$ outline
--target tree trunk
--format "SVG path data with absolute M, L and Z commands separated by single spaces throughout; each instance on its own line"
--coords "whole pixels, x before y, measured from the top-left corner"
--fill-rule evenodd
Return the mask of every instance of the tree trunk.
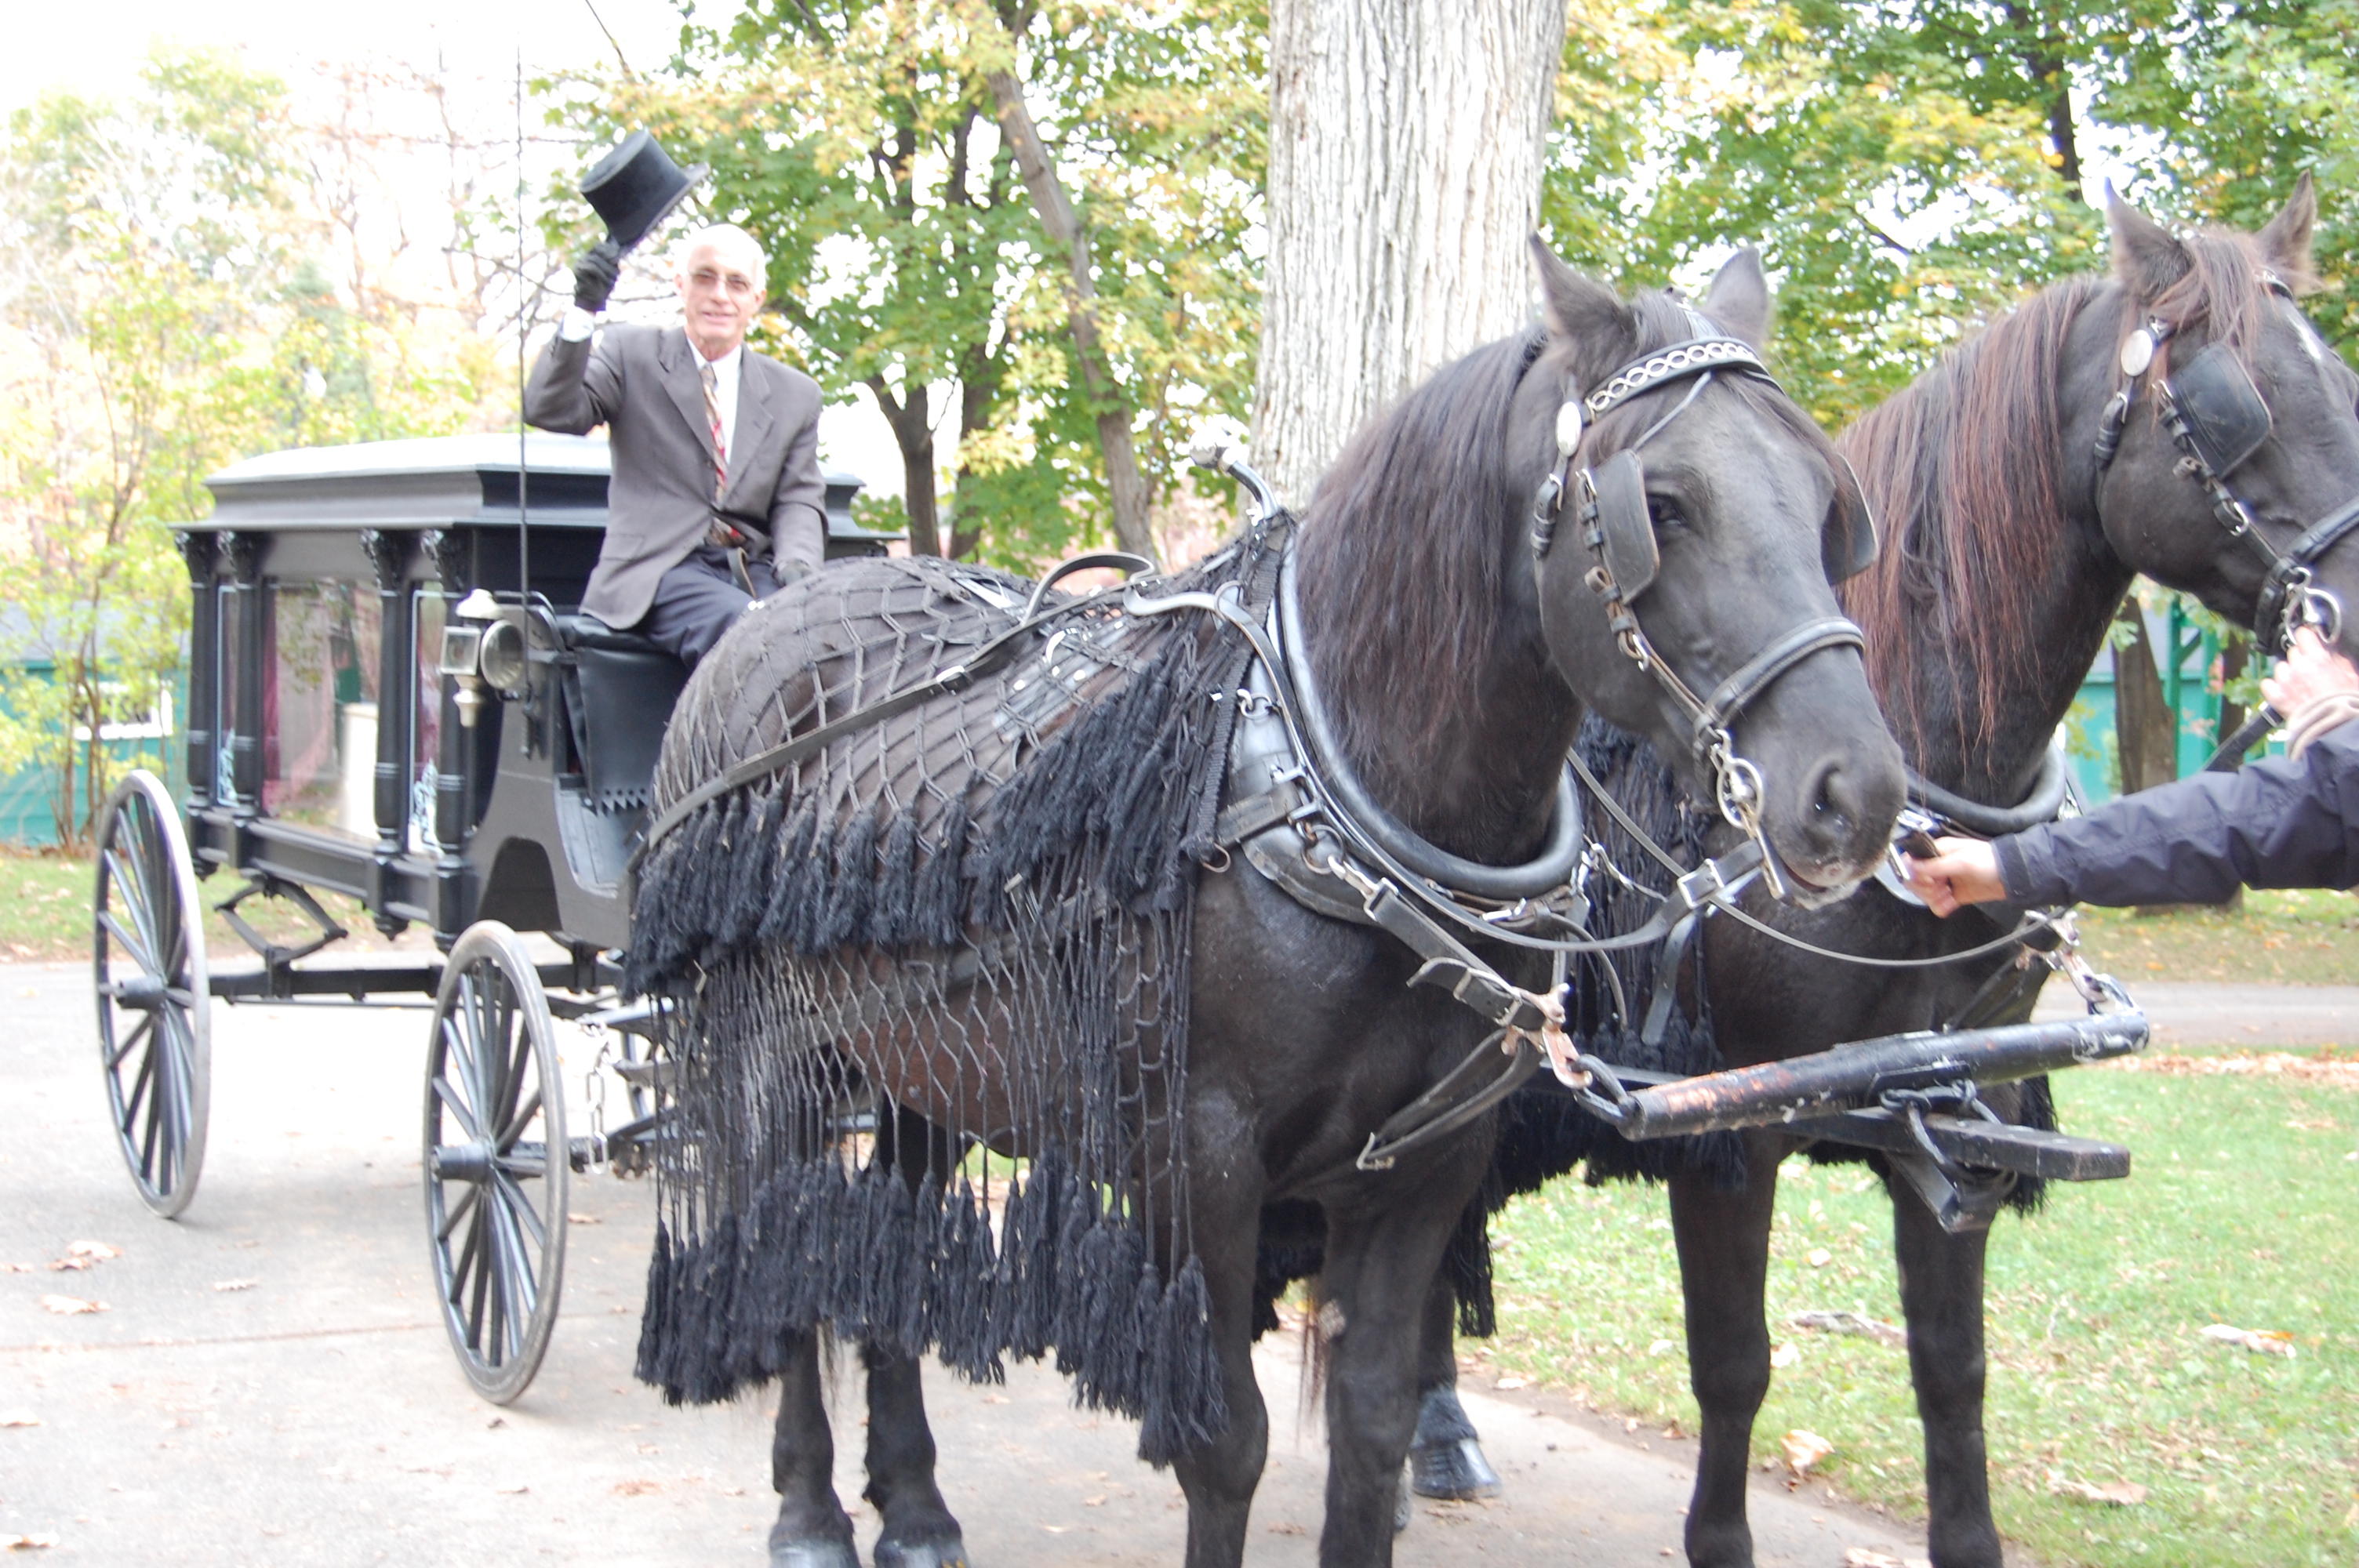
M 1253 462 L 1283 495 L 1299 504 L 1353 432 L 1439 366 L 1528 322 L 1532 268 L 1524 245 L 1537 224 L 1544 155 L 1565 24 L 1565 0 L 1272 0 L 1269 41 L 1271 88 L 1263 341 L 1253 416 Z
M 2176 778 L 2177 715 L 2168 707 L 2158 665 L 2138 603 L 2134 597 L 2125 601 L 2119 618 L 2134 629 L 2130 642 L 2114 647 L 2115 720 L 2122 794 L 2128 795 Z
M 1088 237 L 1046 152 L 1016 77 L 1008 70 L 995 70 L 987 74 L 1004 128 L 1040 222 L 1052 245 L 1065 252 L 1069 326 L 1098 434 L 1113 506 L 1114 533 L 1120 547 L 1153 561 L 1158 558 L 1148 520 L 1148 492 L 1138 466 L 1133 436 L 1131 403 L 1114 375 L 1103 346 L 1096 313 L 1093 265 Z
M 908 522 L 908 546 L 912 555 L 942 555 L 936 488 L 934 449 L 928 388 L 921 384 L 910 385 L 906 398 L 896 398 L 882 373 L 870 376 L 865 383 L 894 431 L 904 464 L 905 506 Z

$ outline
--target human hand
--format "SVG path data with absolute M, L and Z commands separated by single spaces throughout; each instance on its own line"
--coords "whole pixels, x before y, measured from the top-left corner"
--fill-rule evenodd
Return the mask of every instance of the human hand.
M 581 308 L 593 315 L 604 308 L 618 280 L 622 252 L 611 238 L 599 242 L 573 261 L 574 303 Z
M 2290 719 L 2317 697 L 2338 693 L 2359 694 L 2359 671 L 2348 658 L 2327 645 L 2314 628 L 2305 625 L 2297 629 L 2287 655 L 2260 684 L 2265 699 L 2277 713 Z
M 1903 856 L 1910 888 L 1936 915 L 1946 918 L 1964 904 L 2002 900 L 2006 896 L 1992 845 L 1985 841 L 1957 838 L 1943 838 L 1936 841 L 1937 855 L 1929 859 Z

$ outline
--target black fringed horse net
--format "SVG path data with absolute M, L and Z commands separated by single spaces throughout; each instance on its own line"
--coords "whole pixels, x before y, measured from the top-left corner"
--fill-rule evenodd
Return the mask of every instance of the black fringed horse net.
M 1188 950 L 1197 857 L 1208 850 L 1245 642 L 1208 612 L 1128 616 L 1111 595 L 1058 615 L 987 676 L 848 733 L 784 771 L 705 802 L 645 855 L 635 891 L 629 985 L 667 1001 L 673 1123 L 658 1147 L 659 1218 L 637 1368 L 673 1400 L 713 1401 L 775 1375 L 792 1339 L 818 1326 L 913 1357 L 930 1350 L 970 1379 L 999 1380 L 1005 1357 L 1054 1355 L 1082 1403 L 1139 1419 L 1141 1456 L 1159 1465 L 1222 1433 L 1228 1421 L 1184 1196 Z M 655 784 L 658 813 L 738 762 L 911 687 L 973 655 L 1016 624 L 1031 585 L 983 568 L 919 558 L 841 563 L 752 611 L 696 671 L 675 712 Z M 1256 534 L 1147 594 L 1239 584 L 1249 604 L 1266 602 L 1277 551 Z

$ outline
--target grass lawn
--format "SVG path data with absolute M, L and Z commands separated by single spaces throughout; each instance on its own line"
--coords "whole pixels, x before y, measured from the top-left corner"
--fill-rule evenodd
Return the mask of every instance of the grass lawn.
M 2359 983 L 2359 899 L 2339 891 L 2248 892 L 2239 913 L 2189 908 L 2147 915 L 2128 910 L 2082 909 L 2078 919 L 2086 949 L 2098 968 L 2115 974 L 2134 989 L 2140 979 L 2301 984 Z
M 2128 1143 L 2139 1157 L 2130 1182 L 2057 1187 L 2042 1215 L 1997 1222 L 1990 1249 L 1988 1424 L 1995 1511 L 2002 1530 L 2053 1564 L 2169 1563 L 2189 1568 L 2359 1562 L 2359 1094 L 2253 1077 L 2176 1077 L 2089 1067 L 2058 1082 L 2067 1128 Z M 1501 1335 L 1484 1364 L 1569 1390 L 1597 1406 L 1694 1430 L 1698 1415 L 1687 1387 L 1677 1267 L 1660 1192 L 1627 1186 L 1593 1191 L 1571 1179 L 1512 1206 L 1497 1227 Z M 1864 1170 L 1785 1165 L 1768 1292 L 1772 1331 L 1784 1360 L 1756 1428 L 1756 1460 L 1774 1456 L 1785 1432 L 1806 1428 L 1835 1444 L 1820 1470 L 1843 1493 L 1922 1516 L 1921 1443 L 1902 1348 L 1788 1327 L 1794 1313 L 1837 1308 L 1897 1323 L 1888 1201 Z M 2207 1342 L 2199 1332 L 2212 1323 L 2290 1333 L 2297 1353 L 2290 1360 Z M 2146 1487 L 2145 1501 L 2123 1508 L 2056 1494 L 2055 1481 Z

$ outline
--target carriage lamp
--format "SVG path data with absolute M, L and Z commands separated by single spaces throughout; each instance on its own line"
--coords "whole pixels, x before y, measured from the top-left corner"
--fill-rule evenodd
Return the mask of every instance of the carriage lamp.
M 481 669 L 484 640 L 500 611 L 495 599 L 480 588 L 465 596 L 452 610 L 451 621 L 445 626 L 438 671 L 456 683 L 454 701 L 462 728 L 473 729 L 485 700 L 485 683 Z
M 525 627 L 520 620 L 504 617 L 482 630 L 476 662 L 484 683 L 506 697 L 517 697 L 527 694 L 529 683 L 529 664 Z

